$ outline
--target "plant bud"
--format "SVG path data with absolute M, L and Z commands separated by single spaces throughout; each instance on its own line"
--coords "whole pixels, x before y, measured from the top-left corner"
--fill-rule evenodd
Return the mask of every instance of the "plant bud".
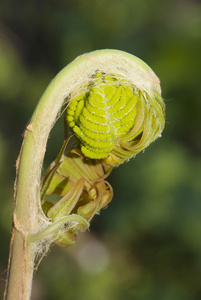
M 73 131 L 80 142 L 81 151 L 87 157 L 94 159 L 103 159 L 109 166 L 116 166 L 129 159 L 141 151 L 145 149 L 148 145 L 159 137 L 164 127 L 165 120 L 164 111 L 165 106 L 162 97 L 158 78 L 148 66 L 136 57 L 120 51 L 115 51 L 119 56 L 124 58 L 122 64 L 118 61 L 117 67 L 113 71 L 112 67 L 104 68 L 99 67 L 96 71 L 92 73 L 88 79 L 88 83 L 82 90 L 80 94 L 70 100 L 67 110 L 67 121 L 70 128 Z M 119 73 L 116 72 L 119 68 Z

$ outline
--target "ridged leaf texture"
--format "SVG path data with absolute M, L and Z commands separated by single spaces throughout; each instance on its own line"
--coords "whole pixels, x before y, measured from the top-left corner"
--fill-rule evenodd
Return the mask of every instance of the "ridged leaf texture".
M 86 156 L 93 159 L 106 159 L 109 164 L 114 166 L 124 161 L 142 150 L 147 146 L 155 139 L 159 136 L 164 126 L 164 104 L 161 97 L 158 95 L 153 99 L 149 99 L 149 95 L 141 91 L 136 87 L 130 84 L 123 78 L 117 75 L 97 71 L 92 77 L 86 92 L 71 100 L 67 109 L 67 121 L 70 127 L 80 141 L 82 153 Z M 135 146 L 141 142 L 136 149 Z

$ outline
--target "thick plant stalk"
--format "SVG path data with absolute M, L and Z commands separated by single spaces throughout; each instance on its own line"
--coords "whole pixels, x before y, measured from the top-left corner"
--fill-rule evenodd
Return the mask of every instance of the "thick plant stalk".
M 144 93 L 149 95 L 151 100 L 156 94 L 160 96 L 161 92 L 158 78 L 148 66 L 139 59 L 131 55 L 121 51 L 113 50 L 99 50 L 79 57 L 60 72 L 50 84 L 41 99 L 25 132 L 22 148 L 17 163 L 17 175 L 15 189 L 15 205 L 13 215 L 13 228 L 10 251 L 8 278 L 4 299 L 9 300 L 26 300 L 30 299 L 35 259 L 37 253 L 42 251 L 39 240 L 28 237 L 36 235 L 41 231 L 46 232 L 46 228 L 51 225 L 51 221 L 45 215 L 41 207 L 40 189 L 41 185 L 41 170 L 45 154 L 47 141 L 52 128 L 62 110 L 65 109 L 70 98 L 76 97 L 85 91 L 91 77 L 98 70 L 108 73 L 117 74 L 126 79 Z M 162 123 L 157 134 L 160 135 L 164 125 L 162 117 Z M 127 150 L 123 150 L 121 154 L 123 158 Z M 113 158 L 111 165 L 116 165 Z M 40 237 L 44 237 L 43 233 Z

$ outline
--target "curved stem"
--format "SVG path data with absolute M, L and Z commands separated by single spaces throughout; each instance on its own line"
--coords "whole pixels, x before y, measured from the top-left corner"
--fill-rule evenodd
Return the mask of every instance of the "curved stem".
M 40 184 L 42 164 L 50 131 L 53 126 L 64 103 L 66 95 L 65 85 L 70 91 L 69 83 L 71 83 L 71 71 L 74 67 L 67 66 L 51 83 L 43 95 L 35 111 L 29 124 L 26 129 L 22 146 L 19 157 L 17 161 L 17 174 L 15 194 L 15 204 L 13 216 L 13 230 L 11 239 L 10 254 L 8 270 L 8 280 L 4 295 L 4 299 L 11 300 L 27 300 L 30 298 L 34 265 L 36 250 L 36 244 L 27 242 L 27 236 L 38 232 L 41 226 L 47 227 L 47 220 L 42 211 L 40 200 Z

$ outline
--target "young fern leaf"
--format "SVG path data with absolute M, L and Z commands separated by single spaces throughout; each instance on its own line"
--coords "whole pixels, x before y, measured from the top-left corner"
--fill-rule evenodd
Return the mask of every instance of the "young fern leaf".
M 139 89 L 138 85 L 128 81 L 127 79 L 118 74 L 112 74 L 101 71 L 98 71 L 91 76 L 91 80 L 85 92 L 70 101 L 67 111 L 67 119 L 69 126 L 79 139 L 81 144 L 81 150 L 84 155 L 93 159 L 105 159 L 106 163 L 112 166 L 116 166 L 122 163 L 144 149 L 160 135 L 164 126 L 164 106 L 163 101 L 159 93 L 149 95 L 147 90 Z
M 75 92 L 68 96 L 68 101 L 66 115 L 67 131 L 76 136 L 77 140 L 74 139 L 74 145 L 68 143 L 70 139 L 65 142 L 59 154 L 48 171 L 42 186 L 42 199 L 45 195 L 57 194 L 62 197 L 55 205 L 45 200 L 43 202 L 44 211 L 47 217 L 53 222 L 59 218 L 73 214 L 83 217 L 89 222 L 97 212 L 111 201 L 113 193 L 112 188 L 105 179 L 111 171 L 113 167 L 117 166 L 143 150 L 152 142 L 161 135 L 164 125 L 164 104 L 160 94 L 160 88 L 158 79 L 148 66 L 138 59 L 133 57 L 134 64 L 124 66 L 124 62 L 121 67 L 111 69 L 101 65 L 97 66 L 96 70 L 88 72 L 88 81 Z M 73 239 L 69 239 L 69 227 L 62 231 L 62 236 L 58 237 L 53 241 L 66 246 L 74 241 L 79 230 L 79 221 L 73 228 L 74 235 Z M 134 76 L 129 68 L 137 67 Z
M 46 195 L 55 193 L 63 197 L 53 206 L 48 209 L 48 202 L 44 202 L 46 209 L 46 215 L 54 221 L 59 217 L 70 214 L 76 214 L 90 221 L 97 212 L 111 201 L 113 193 L 110 185 L 104 180 L 108 175 L 112 169 L 146 148 L 152 142 L 161 135 L 164 125 L 164 104 L 160 94 L 160 89 L 156 77 L 144 63 L 135 58 L 140 65 L 142 74 L 146 78 L 151 73 L 152 82 L 142 82 L 143 77 L 134 82 L 132 78 L 127 78 L 119 69 L 114 72 L 108 71 L 101 66 L 89 74 L 88 82 L 81 89 L 81 93 L 69 99 L 66 116 L 68 131 L 75 134 L 77 141 L 74 145 L 74 147 L 70 146 L 71 150 L 64 153 L 65 148 L 63 147 L 57 159 L 52 165 L 55 166 L 47 177 L 49 181 L 49 185 L 46 189 Z M 65 231 L 59 239 L 60 243 L 65 244 L 64 237 Z M 74 226 L 73 230 L 75 234 L 79 231 Z M 77 190 L 77 195 L 72 193 L 74 189 Z M 79 188 L 82 181 L 83 186 Z M 69 231 L 65 230 L 68 236 Z M 71 211 L 68 207 L 72 207 Z
M 21 151 L 17 163 L 17 174 L 15 190 L 15 205 L 13 215 L 13 231 L 11 241 L 9 279 L 5 294 L 5 300 L 26 300 L 30 298 L 35 259 L 38 253 L 44 252 L 45 245 L 49 245 L 53 242 L 66 246 L 74 243 L 78 232 L 88 229 L 90 221 L 97 212 L 111 201 L 113 194 L 112 188 L 106 179 L 113 167 L 123 163 L 144 149 L 152 142 L 161 136 L 165 122 L 164 103 L 162 98 L 159 80 L 152 70 L 142 61 L 133 55 L 117 50 L 98 50 L 79 57 L 61 71 L 50 84 L 41 99 L 26 129 Z M 74 135 L 74 142 L 67 144 L 70 140 L 66 140 L 57 158 L 50 167 L 41 185 L 41 173 L 47 141 L 51 130 L 63 110 L 66 110 L 66 120 L 69 132 Z M 61 198 L 55 205 L 46 198 L 52 193 L 58 194 Z
M 81 217 L 88 221 L 90 221 L 97 212 L 104 207 L 111 201 L 113 194 L 112 187 L 104 180 L 108 176 L 112 169 L 111 167 L 105 164 L 100 160 L 89 159 L 84 156 L 79 149 L 75 149 L 75 148 L 62 155 L 60 164 L 54 172 L 48 187 L 46 190 L 46 199 L 48 195 L 55 194 L 61 196 L 61 199 L 54 205 L 44 199 L 43 204 L 44 211 L 47 216 L 53 223 L 59 219 L 73 214 Z M 63 246 L 68 246 L 75 242 L 77 233 L 84 230 L 88 229 L 88 225 L 85 229 L 78 221 L 73 223 L 69 226 L 62 230 L 62 234 L 58 230 L 55 234 L 53 240 L 56 243 Z M 44 181 L 44 185 L 47 186 L 46 181 Z M 49 180 L 49 176 L 44 176 Z M 84 222 L 80 219 L 82 224 Z

